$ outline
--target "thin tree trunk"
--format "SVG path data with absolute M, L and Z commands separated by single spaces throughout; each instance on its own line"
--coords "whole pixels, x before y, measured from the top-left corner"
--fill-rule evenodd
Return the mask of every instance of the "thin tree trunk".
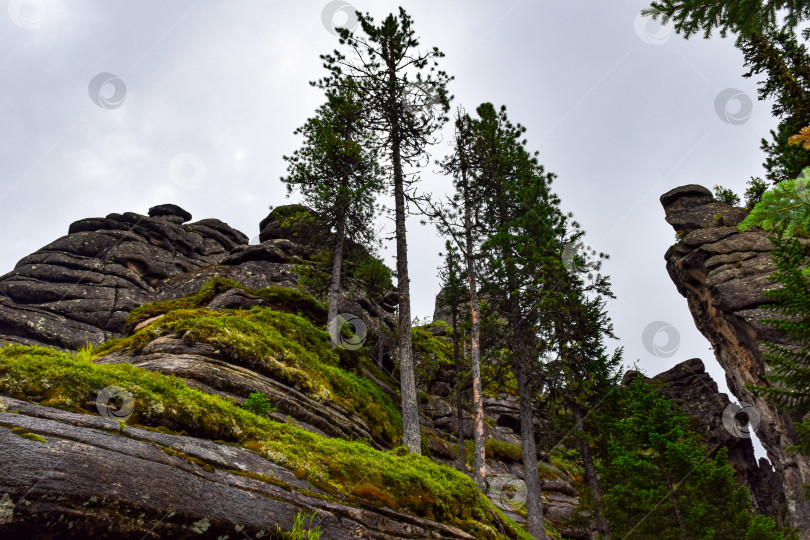
M 486 466 L 484 428 L 483 397 L 480 364 L 480 320 L 474 257 L 474 245 L 472 233 L 472 221 L 471 217 L 472 205 L 467 174 L 467 161 L 464 149 L 464 141 L 459 142 L 459 149 L 461 165 L 461 176 L 464 198 L 465 259 L 468 278 L 470 298 L 471 328 L 471 362 L 473 397 L 474 425 L 474 479 L 481 490 L 485 491 Z
M 329 302 L 327 323 L 329 327 L 330 332 L 338 332 L 338 330 L 336 318 L 338 314 L 338 305 L 340 297 L 342 269 L 345 229 L 345 219 L 342 211 L 337 220 L 331 281 L 329 296 Z M 338 336 L 332 335 L 333 342 L 337 342 Z
M 610 532 L 608 522 L 603 516 L 602 497 L 598 482 L 598 478 L 590 449 L 587 443 L 584 439 L 580 438 L 580 453 L 582 458 L 586 481 L 590 488 L 593 499 L 595 518 L 597 529 L 603 539 L 609 540 L 610 536 Z M 572 408 L 575 421 L 580 431 L 582 431 L 583 414 L 580 408 L 576 404 Z
M 338 307 L 341 292 L 342 268 L 345 241 L 346 219 L 349 201 L 349 187 L 350 179 L 349 174 L 344 168 L 337 194 L 336 230 L 329 298 L 327 328 L 332 335 L 333 343 L 339 343 L 339 335 L 340 329 L 337 325 Z M 353 122 L 348 120 L 342 133 L 343 140 L 351 141 L 353 131 Z
M 412 345 L 412 329 L 410 303 L 410 288 L 407 251 L 405 195 L 404 177 L 401 151 L 402 137 L 397 109 L 399 97 L 397 90 L 397 66 L 389 59 L 387 63 L 387 106 L 391 121 L 390 143 L 395 205 L 395 229 L 397 256 L 397 286 L 399 299 L 398 312 L 398 356 L 400 373 L 401 403 L 403 422 L 403 444 L 412 453 L 421 454 L 421 432 L 416 390 Z M 385 42 L 382 49 L 386 49 Z
M 525 353 L 525 345 L 521 343 L 516 346 L 518 354 L 517 363 L 518 394 L 520 405 L 520 415 L 524 473 L 524 479 L 526 487 L 526 497 L 527 529 L 530 535 L 539 540 L 548 540 L 545 530 L 542 497 L 538 473 L 538 460 L 534 436 L 532 399 L 530 389 L 530 381 L 527 364 L 529 359 Z
M 399 299 L 398 314 L 398 346 L 403 422 L 403 442 L 410 452 L 421 454 L 421 437 L 412 349 L 412 330 L 410 304 L 410 288 L 408 268 L 406 228 L 406 217 L 404 183 L 399 143 L 399 135 L 395 125 L 392 135 L 392 155 L 395 203 L 395 229 L 397 253 L 397 274 Z
M 534 336 L 524 328 L 519 298 L 516 292 L 519 288 L 515 273 L 509 271 L 507 277 L 509 295 L 508 299 L 509 319 L 513 334 L 513 347 L 518 388 L 518 397 L 520 405 L 521 441 L 524 469 L 524 478 L 526 490 L 527 529 L 530 535 L 539 540 L 548 540 L 545 529 L 541 487 L 538 474 L 538 460 L 534 434 L 532 397 L 531 392 L 530 365 L 535 355 Z M 511 248 L 506 247 L 504 254 L 508 261 L 512 259 Z M 501 215 L 502 224 L 506 222 L 505 215 Z
M 397 256 L 397 271 L 399 302 L 398 310 L 399 320 L 398 328 L 399 332 L 398 341 L 402 402 L 403 423 L 404 427 L 403 441 L 406 447 L 413 453 L 421 454 L 421 437 L 418 411 L 412 348 L 412 330 L 410 304 L 410 293 L 408 268 L 404 192 L 399 151 L 397 146 L 394 153 L 395 201 L 395 217 Z
M 485 491 L 485 484 L 486 472 L 484 427 L 483 402 L 480 362 L 480 320 L 477 291 L 477 287 L 474 268 L 474 263 L 468 251 L 467 262 L 470 293 L 471 325 L 471 352 L 474 424 L 474 479 L 481 489 Z M 468 249 L 471 242 L 468 238 Z

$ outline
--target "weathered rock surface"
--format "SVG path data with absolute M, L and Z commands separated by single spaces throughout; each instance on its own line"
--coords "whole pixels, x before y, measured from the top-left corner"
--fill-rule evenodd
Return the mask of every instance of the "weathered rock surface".
M 76 414 L 0 396 L 0 430 L 0 538 L 59 539 L 230 538 L 267 536 L 278 524 L 290 531 L 296 513 L 317 514 L 313 523 L 320 525 L 327 539 L 370 538 L 474 538 L 459 529 L 380 507 L 357 507 L 318 497 L 318 489 L 296 478 L 292 472 L 244 448 L 187 437 L 128 427 L 124 436 L 118 433 L 117 426 L 96 416 Z M 45 439 L 45 443 L 26 439 L 11 430 L 18 427 Z
M 547 463 L 542 463 L 546 469 L 555 472 L 556 478 L 545 478 L 540 481 L 544 504 L 545 518 L 552 523 L 564 539 L 591 539 L 591 532 L 570 525 L 569 521 L 576 515 L 580 500 L 580 493 L 574 486 L 575 480 L 568 474 Z M 432 396 L 421 405 L 423 432 L 428 437 L 429 447 L 433 459 L 454 467 L 458 466 L 457 444 L 458 427 L 457 409 L 440 396 Z M 520 524 L 525 525 L 526 518 L 516 511 L 524 504 L 520 493 L 525 475 L 522 460 L 506 461 L 496 458 L 488 458 L 486 465 L 489 498 L 510 517 Z M 484 398 L 485 438 L 520 446 L 519 404 L 516 397 L 508 394 L 501 394 L 496 397 Z M 465 439 L 473 439 L 473 421 L 469 414 L 463 414 L 462 429 Z M 537 419 L 536 431 L 542 433 L 543 423 Z M 509 487 L 519 490 L 516 494 Z
M 278 208 L 261 222 L 263 244 L 249 246 L 247 236 L 215 218 L 185 224 L 192 215 L 174 204 L 163 204 L 150 209 L 147 216 L 134 213 L 111 214 L 104 218 L 82 219 L 70 225 L 67 235 L 47 245 L 19 261 L 13 271 L 0 277 L 0 341 L 45 345 L 65 349 L 78 349 L 88 343 L 96 344 L 125 332 L 124 319 L 133 308 L 143 303 L 174 298 L 195 292 L 207 281 L 216 276 L 228 277 L 254 290 L 270 286 L 295 287 L 298 280 L 293 267 L 318 251 L 308 244 L 291 241 L 324 235 L 320 223 L 308 224 L 304 236 L 299 229 L 284 228 L 274 216 L 305 207 L 294 205 Z M 363 298 L 348 299 L 347 312 L 372 314 L 368 319 L 389 318 L 396 308 L 396 296 L 388 294 L 377 305 Z M 353 244 L 350 249 L 363 249 Z
M 225 356 L 213 347 L 202 343 L 187 344 L 178 336 L 171 335 L 161 337 L 153 341 L 137 354 L 132 356 L 128 350 L 100 358 L 97 362 L 104 364 L 129 363 L 137 367 L 184 378 L 190 387 L 209 393 L 243 402 L 251 393 L 258 392 L 268 396 L 278 412 L 280 421 L 292 421 L 298 426 L 318 434 L 347 439 L 367 439 L 377 449 L 388 448 L 384 440 L 375 441 L 370 428 L 362 419 L 334 403 L 317 401 L 263 373 L 260 367 L 254 364 L 240 365 L 239 361 Z
M 12 272 L 0 277 L 0 340 L 75 349 L 89 342 L 96 343 L 120 333 L 126 316 L 136 305 L 156 299 L 159 291 L 168 279 L 214 265 L 235 248 L 248 242 L 247 236 L 218 220 L 208 219 L 187 225 L 181 224 L 192 216 L 175 205 L 161 205 L 151 209 L 149 217 L 133 213 L 111 214 L 104 218 L 89 218 L 72 223 L 67 234 L 21 260 Z
M 759 231 L 737 232 L 736 225 L 746 216 L 746 211 L 717 202 L 703 186 L 690 185 L 674 189 L 660 197 L 668 220 L 683 239 L 668 250 L 665 256 L 668 271 L 679 292 L 685 297 L 698 328 L 712 344 L 718 361 L 725 371 L 729 388 L 741 401 L 753 405 L 759 417 L 758 435 L 776 469 L 782 493 L 793 524 L 810 532 L 810 502 L 803 497 L 802 485 L 810 483 L 810 459 L 785 450 L 798 442 L 791 417 L 746 389 L 746 385 L 769 385 L 763 376 L 768 372 L 760 340 L 769 340 L 785 344 L 785 336 L 771 330 L 757 320 L 766 314 L 763 305 L 769 303 L 762 293 L 776 286 L 768 277 L 774 268 L 769 258 L 770 243 L 765 234 Z M 752 487 L 756 499 L 762 501 L 768 497 L 770 487 Z

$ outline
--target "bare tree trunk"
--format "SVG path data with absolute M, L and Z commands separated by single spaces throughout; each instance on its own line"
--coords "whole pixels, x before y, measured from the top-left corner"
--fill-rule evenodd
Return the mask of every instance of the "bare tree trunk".
M 327 329 L 332 336 L 333 344 L 340 343 L 338 334 L 341 329 L 337 326 L 338 306 L 340 299 L 342 275 L 342 265 L 343 261 L 346 227 L 346 218 L 348 210 L 349 198 L 348 194 L 350 179 L 349 173 L 345 169 L 341 177 L 337 197 L 336 227 L 331 280 L 328 302 Z M 342 134 L 343 139 L 350 142 L 353 132 L 353 123 L 350 119 L 346 124 Z
M 480 364 L 480 319 L 474 263 L 472 256 L 472 237 L 469 224 L 467 230 L 467 254 L 466 258 L 470 297 L 471 323 L 471 357 L 474 419 L 474 476 L 476 482 L 483 491 L 486 476 L 485 465 L 485 451 L 483 403 L 483 397 Z M 469 216 L 465 214 L 465 223 L 469 223 Z
M 474 264 L 468 250 L 467 262 L 468 277 L 470 292 L 471 326 L 471 352 L 474 424 L 474 478 L 480 489 L 485 490 L 485 484 L 486 472 L 484 427 L 483 402 L 480 362 L 480 320 Z M 468 249 L 470 249 L 471 240 L 468 238 Z
M 403 442 L 410 452 L 421 454 L 421 437 L 412 349 L 412 329 L 410 305 L 410 288 L 408 268 L 406 228 L 406 217 L 404 183 L 398 133 L 396 128 L 392 134 L 392 153 L 395 199 L 395 229 L 397 253 L 397 275 L 399 300 L 398 315 L 398 346 L 403 424 Z
M 474 421 L 474 479 L 481 490 L 485 491 L 486 466 L 484 428 L 483 399 L 480 364 L 480 320 L 474 257 L 474 244 L 472 232 L 472 203 L 467 172 L 468 165 L 463 138 L 463 133 L 459 145 L 461 177 L 464 200 L 465 260 L 469 286 L 471 322 L 471 361 Z
M 514 274 L 509 273 L 507 278 L 510 292 L 508 300 L 509 320 L 513 334 L 513 346 L 518 388 L 518 397 L 520 405 L 521 445 L 523 454 L 524 476 L 526 491 L 527 529 L 530 535 L 539 540 L 548 540 L 545 529 L 542 495 L 538 472 L 538 460 L 534 434 L 534 419 L 531 390 L 530 368 L 535 356 L 534 335 L 526 330 L 523 323 L 519 299 L 515 292 L 518 288 Z M 507 249 L 505 256 L 511 259 L 511 250 Z
M 603 515 L 602 498 L 598 482 L 598 478 L 590 449 L 587 443 L 584 439 L 580 438 L 580 453 L 582 458 L 586 481 L 590 488 L 593 499 L 596 527 L 602 539 L 609 540 L 610 536 L 609 524 Z M 583 414 L 581 409 L 575 404 L 572 408 L 574 418 L 579 430 L 582 431 Z
M 530 535 L 539 540 L 548 540 L 545 530 L 542 497 L 538 473 L 538 460 L 534 436 L 532 398 L 530 390 L 530 382 L 527 363 L 528 359 L 524 353 L 525 346 L 521 344 L 517 346 L 519 356 L 517 363 L 518 394 L 520 405 L 520 413 L 524 474 L 526 489 L 527 529 Z
M 329 295 L 329 302 L 327 323 L 330 333 L 339 331 L 337 324 L 336 318 L 338 314 L 338 305 L 340 297 L 342 269 L 345 228 L 345 220 L 341 214 L 337 220 L 331 280 Z M 332 335 L 333 343 L 338 342 L 338 335 Z

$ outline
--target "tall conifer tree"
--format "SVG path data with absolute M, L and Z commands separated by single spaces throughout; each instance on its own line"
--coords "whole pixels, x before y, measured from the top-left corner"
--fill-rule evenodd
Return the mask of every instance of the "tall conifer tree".
M 345 243 L 347 239 L 367 244 L 376 239 L 373 224 L 376 197 L 384 187 L 383 172 L 373 145 L 369 144 L 370 136 L 366 124 L 366 114 L 353 81 L 346 79 L 341 87 L 327 92 L 327 102 L 317 110 L 316 115 L 294 132 L 304 137 L 303 145 L 290 156 L 283 156 L 288 164 L 288 175 L 282 178 L 290 194 L 299 191 L 305 201 L 334 231 L 334 241 L 331 247 L 332 265 L 327 323 L 331 332 L 337 332 L 337 321 Z
M 368 128 L 374 132 L 378 146 L 385 150 L 391 171 L 391 190 L 394 200 L 394 214 L 397 262 L 396 270 L 399 299 L 398 347 L 405 446 L 412 452 L 421 453 L 421 440 L 413 358 L 406 220 L 408 213 L 408 203 L 416 177 L 405 169 L 426 162 L 426 147 L 435 142 L 434 133 L 446 122 L 450 96 L 447 92 L 447 84 L 452 78 L 438 68 L 438 60 L 445 55 L 436 47 L 421 52 L 410 16 L 400 7 L 398 14 L 390 14 L 378 25 L 369 14 L 356 12 L 362 34 L 356 34 L 344 28 L 337 28 L 344 53 L 338 50 L 323 56 L 324 66 L 331 74 L 313 84 L 326 88 L 342 87 L 347 75 L 357 82 L 358 90 L 369 113 Z
M 497 111 L 492 104 L 486 103 L 478 107 L 475 125 L 476 135 L 476 158 L 480 160 L 477 183 L 487 201 L 479 218 L 489 231 L 481 249 L 485 256 L 483 268 L 483 290 L 508 323 L 509 358 L 517 379 L 522 445 L 527 495 L 526 502 L 528 530 L 535 538 L 546 538 L 543 517 L 543 506 L 537 469 L 538 461 L 534 430 L 534 411 L 533 376 L 539 369 L 540 353 L 544 348 L 541 325 L 544 297 L 551 284 L 547 270 L 559 260 L 559 252 L 555 250 L 554 238 L 559 235 L 562 222 L 558 199 L 549 190 L 554 176 L 546 172 L 533 155 L 526 150 L 523 135 L 526 129 L 509 121 L 504 107 Z

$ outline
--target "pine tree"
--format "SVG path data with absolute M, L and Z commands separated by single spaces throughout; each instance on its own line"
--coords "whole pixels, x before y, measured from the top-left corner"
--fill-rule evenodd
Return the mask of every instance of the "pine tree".
M 709 2 L 702 0 L 654 0 L 649 7 L 642 12 L 659 20 L 673 22 L 675 29 L 686 38 L 702 32 L 706 39 L 715 31 L 725 38 L 728 32 L 747 37 L 776 27 L 780 17 L 784 17 L 783 28 L 794 29 L 804 20 L 810 17 L 810 3 L 804 1 L 786 0 L 717 0 Z
M 538 476 L 527 472 L 537 470 L 538 461 L 533 426 L 534 412 L 533 375 L 539 368 L 539 351 L 543 348 L 538 326 L 542 323 L 543 297 L 552 284 L 545 270 L 559 261 L 559 253 L 554 251 L 554 239 L 559 233 L 561 221 L 557 198 L 549 190 L 554 175 L 545 172 L 534 156 L 525 149 L 524 128 L 508 121 L 505 106 L 498 110 L 488 102 L 477 108 L 475 153 L 480 162 L 477 180 L 478 188 L 485 194 L 486 202 L 479 218 L 489 232 L 481 247 L 485 257 L 482 272 L 483 287 L 495 308 L 507 320 L 510 346 L 508 356 L 517 378 L 523 456 L 527 496 L 526 501 L 528 532 L 537 538 L 545 538 L 542 503 Z
M 470 353 L 474 419 L 474 479 L 481 489 L 485 490 L 485 449 L 482 382 L 481 375 L 481 352 L 480 333 L 481 321 L 477 279 L 476 261 L 480 256 L 480 238 L 482 233 L 475 222 L 483 204 L 475 185 L 475 175 L 479 165 L 474 154 L 474 132 L 473 123 L 469 116 L 459 109 L 455 123 L 454 152 L 439 164 L 445 173 L 451 175 L 454 181 L 455 193 L 450 199 L 447 207 L 427 200 L 427 208 L 422 211 L 435 222 L 440 233 L 451 238 L 462 252 L 467 276 L 470 323 Z
M 806 235 L 810 230 L 810 191 L 806 191 L 808 179 L 802 179 L 784 181 L 763 194 L 760 201 L 739 225 L 740 230 L 745 231 L 755 227 L 760 228 L 777 236 L 788 235 Z
M 335 230 L 332 252 L 332 265 L 327 323 L 333 335 L 336 330 L 345 244 L 346 240 L 368 244 L 376 239 L 373 224 L 376 197 L 383 188 L 383 172 L 374 150 L 369 148 L 369 135 L 366 129 L 366 115 L 352 80 L 347 79 L 342 88 L 327 93 L 327 102 L 317 110 L 316 115 L 294 132 L 304 138 L 303 146 L 290 156 L 283 156 L 288 165 L 288 175 L 280 180 L 286 184 L 289 194 L 298 191 L 307 205 L 313 208 L 327 225 Z
M 788 411 L 798 414 L 803 420 L 795 424 L 800 443 L 798 450 L 810 456 L 810 421 L 806 415 L 810 412 L 810 270 L 808 263 L 810 252 L 806 238 L 810 230 L 810 194 L 807 190 L 809 169 L 805 169 L 805 177 L 783 182 L 763 194 L 762 199 L 739 226 L 742 231 L 757 227 L 770 234 L 773 246 L 772 257 L 777 269 L 770 278 L 780 286 L 764 293 L 774 302 L 766 307 L 781 317 L 764 320 L 774 329 L 787 337 L 789 346 L 763 341 L 767 351 L 765 357 L 771 373 L 765 378 L 773 382 L 774 386 L 752 386 L 752 390 Z M 806 143 L 810 137 L 810 128 L 794 137 L 793 144 Z M 804 487 L 810 496 L 810 485 Z
M 411 17 L 400 7 L 398 15 L 391 14 L 376 26 L 370 14 L 356 13 L 363 35 L 357 35 L 345 28 L 338 28 L 340 45 L 347 51 L 346 55 L 337 50 L 322 57 L 328 76 L 314 83 L 322 88 L 341 88 L 348 77 L 357 82 L 358 91 L 369 113 L 368 128 L 374 133 L 379 147 L 385 150 L 391 171 L 394 203 L 398 291 L 399 296 L 398 353 L 400 373 L 405 446 L 413 453 L 422 453 L 413 359 L 406 226 L 408 200 L 413 197 L 413 187 L 416 177 L 407 174 L 406 167 L 417 165 L 425 160 L 427 146 L 436 142 L 434 134 L 447 120 L 446 113 L 449 109 L 448 83 L 452 78 L 438 68 L 438 60 L 445 55 L 435 47 L 425 52 L 419 51 Z
M 453 349 L 453 361 L 456 372 L 455 376 L 457 419 L 457 434 L 459 450 L 459 467 L 460 471 L 466 471 L 465 442 L 463 427 L 463 416 L 462 395 L 468 375 L 462 360 L 462 340 L 465 321 L 463 306 L 469 297 L 469 292 L 463 277 L 461 265 L 462 261 L 458 248 L 448 239 L 445 245 L 445 263 L 439 274 L 442 283 L 441 296 L 441 305 L 449 311 L 449 323 L 452 331 Z
M 781 121 L 776 130 L 770 130 L 772 140 L 762 139 L 761 148 L 767 154 L 764 166 L 767 171 L 767 178 L 776 183 L 796 178 L 804 168 L 810 166 L 810 151 L 804 148 L 789 145 L 789 138 L 804 127 L 810 125 L 810 56 L 805 45 L 798 42 L 794 30 L 783 30 L 769 31 L 738 39 L 737 46 L 743 53 L 748 71 L 745 78 L 764 73 L 765 77 L 759 84 L 758 96 L 761 101 L 773 100 L 772 114 Z
M 553 404 L 551 408 L 558 416 L 569 410 L 575 424 L 566 429 L 568 435 L 572 435 L 579 449 L 587 484 L 590 491 L 591 510 L 596 519 L 597 528 L 602 538 L 610 538 L 608 523 L 603 516 L 602 498 L 591 445 L 605 435 L 598 421 L 611 411 L 612 398 L 621 378 L 621 348 L 608 355 L 604 338 L 615 338 L 612 325 L 604 307 L 604 297 L 612 297 L 606 279 L 598 275 L 588 284 L 580 273 L 560 274 L 557 287 L 560 297 L 555 309 L 550 315 L 554 320 L 554 339 L 549 345 L 558 353 L 555 360 L 547 362 L 545 384 L 548 390 L 547 401 Z
M 777 269 L 771 278 L 782 286 L 765 293 L 774 303 L 767 307 L 782 317 L 765 320 L 772 328 L 787 336 L 791 345 L 782 345 L 771 342 L 764 342 L 768 352 L 765 356 L 771 372 L 766 378 L 776 384 L 768 387 L 759 386 L 751 388 L 778 406 L 805 418 L 810 412 L 810 269 L 807 262 L 810 258 L 808 244 L 795 238 L 773 238 L 775 248 L 772 253 Z M 799 450 L 810 456 L 810 421 L 806 420 L 796 424 L 800 442 Z M 810 486 L 806 487 L 809 496 Z
M 768 184 L 758 177 L 751 177 L 747 184 L 748 187 L 744 193 L 745 203 L 745 207 L 750 210 L 754 208 L 761 200 L 768 188 Z
M 609 519 L 614 536 L 629 540 L 652 538 L 664 540 L 688 540 L 702 538 L 721 540 L 776 540 L 784 538 L 771 518 L 751 514 L 748 490 L 737 482 L 727 458 L 727 449 L 708 449 L 703 446 L 697 433 L 690 428 L 688 420 L 673 401 L 662 398 L 649 382 L 638 376 L 632 380 L 624 393 L 623 414 L 615 418 L 611 426 L 612 435 L 609 444 L 609 458 L 601 470 L 604 485 L 609 486 L 605 494 L 605 516 Z

